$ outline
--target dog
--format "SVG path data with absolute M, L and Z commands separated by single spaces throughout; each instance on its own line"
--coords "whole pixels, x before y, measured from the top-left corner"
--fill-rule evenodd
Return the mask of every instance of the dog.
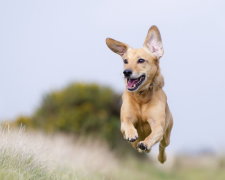
M 170 144 L 170 136 L 173 125 L 173 119 L 167 101 L 167 97 L 163 89 L 164 83 L 164 79 L 160 72 L 159 61 L 164 52 L 161 37 L 159 30 L 156 26 L 151 26 L 148 32 L 142 48 L 137 49 L 133 48 L 126 44 L 108 37 L 106 41 L 107 46 L 114 52 L 118 54 L 122 57 L 124 65 L 124 71 L 123 71 L 126 88 L 122 96 L 122 103 L 120 116 L 121 122 L 121 131 L 125 139 L 130 142 L 132 146 L 140 152 L 150 152 L 152 146 L 159 142 L 159 149 L 158 160 L 163 164 L 166 160 L 165 148 Z

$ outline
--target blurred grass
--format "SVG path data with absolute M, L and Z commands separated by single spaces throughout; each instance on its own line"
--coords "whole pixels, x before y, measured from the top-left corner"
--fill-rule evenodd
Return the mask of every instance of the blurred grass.
M 145 161 L 146 162 L 135 161 L 129 160 L 131 161 L 127 161 L 124 167 L 127 167 L 120 171 L 120 177 L 115 177 L 119 180 L 125 179 L 134 180 L 139 180 L 137 179 L 144 180 L 149 180 L 147 179 L 154 180 L 224 180 L 225 178 L 225 169 L 215 168 L 205 168 L 197 167 L 199 168 L 176 167 L 178 168 L 173 167 L 172 169 L 168 170 L 164 170 L 156 168 L 155 164 L 150 164 L 149 162 Z
M 46 169 L 37 163 L 32 160 L 34 159 L 30 156 L 25 156 L 21 154 L 17 153 L 14 152 L 9 149 L 1 149 L 0 156 L 0 179 L 3 180 L 18 180 L 22 179 L 26 180 L 31 179 L 29 180 L 42 179 L 49 179 L 48 172 Z
M 0 155 L 0 179 L 3 180 L 71 180 L 92 180 L 90 179 L 96 180 L 101 178 L 97 173 L 95 174 L 89 175 L 85 175 L 85 173 L 77 172 L 71 169 L 65 168 L 57 168 L 52 170 L 47 167 L 41 163 L 38 163 L 35 159 L 35 158 L 30 155 L 27 155 L 16 153 L 8 149 L 4 149 L 6 150 L 1 150 Z
M 141 163 L 141 162 L 130 160 L 124 163 L 124 167 L 122 166 L 116 171 L 111 175 L 103 174 L 97 172 L 93 173 L 81 172 L 83 171 L 77 172 L 72 169 L 66 168 L 59 168 L 52 170 L 49 169 L 42 164 L 35 161 L 33 157 L 29 156 L 25 156 L 21 154 L 16 154 L 9 150 L 5 150 L 0 152 L 0 179 L 3 180 L 101 180 L 99 179 L 106 180 L 110 179 L 121 180 L 149 180 L 147 179 L 156 180 L 225 180 L 225 172 L 222 170 L 215 170 L 197 168 L 193 169 L 192 168 L 186 169 L 184 168 L 180 170 L 174 170 L 170 172 L 165 172 L 161 170 L 155 168 L 150 164 L 146 162 Z
M 224 157 L 213 156 L 209 157 L 214 161 L 208 161 L 204 160 L 208 166 L 203 166 L 196 163 L 203 158 L 198 156 L 190 157 L 177 156 L 173 157 L 168 154 L 168 160 L 174 159 L 174 163 L 169 166 L 169 162 L 163 165 L 161 165 L 153 159 L 143 158 L 139 158 L 130 154 L 126 155 L 122 158 L 114 152 L 103 142 L 96 139 L 81 139 L 62 134 L 49 135 L 38 131 L 26 131 L 23 129 L 6 129 L 0 127 L 0 180 L 150 180 L 225 180 L 225 174 Z M 185 158 L 188 159 L 188 164 L 185 165 Z

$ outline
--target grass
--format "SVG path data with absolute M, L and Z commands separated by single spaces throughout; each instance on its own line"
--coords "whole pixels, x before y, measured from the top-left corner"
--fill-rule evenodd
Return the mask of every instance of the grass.
M 211 168 L 203 167 L 174 165 L 169 169 L 158 168 L 155 163 L 153 163 L 147 160 L 139 160 L 132 157 L 122 160 L 115 156 L 104 143 L 98 141 L 79 139 L 75 139 L 71 137 L 62 135 L 47 135 L 42 133 L 26 132 L 23 130 L 14 130 L 0 129 L 0 180 L 149 180 L 147 179 L 156 180 L 225 180 L 225 171 L 224 166 Z
M 93 172 L 90 174 L 80 170 L 75 170 L 72 168 L 66 168 L 60 167 L 52 169 L 48 169 L 45 165 L 39 162 L 36 161 L 34 157 L 27 155 L 22 154 L 18 154 L 10 150 L 0 151 L 0 179 L 3 180 L 71 180 L 98 180 L 103 178 L 105 176 Z
M 48 175 L 48 173 L 44 167 L 34 161 L 32 157 L 28 155 L 26 156 L 13 152 L 9 149 L 2 149 L 0 153 L 0 179 L 5 179 L 20 180 L 27 179 L 34 180 L 38 178 L 39 179 L 45 179 L 49 178 Z

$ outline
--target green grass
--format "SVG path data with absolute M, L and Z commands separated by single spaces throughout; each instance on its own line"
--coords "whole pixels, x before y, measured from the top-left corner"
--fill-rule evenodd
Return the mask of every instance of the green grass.
M 224 165 L 209 168 L 198 166 L 193 167 L 181 165 L 174 165 L 172 168 L 165 170 L 157 168 L 156 164 L 147 160 L 142 160 L 131 157 L 122 160 L 117 157 L 110 151 L 95 142 L 67 142 L 68 137 L 60 136 L 53 138 L 44 135 L 12 131 L 13 132 L 0 132 L 0 180 L 225 180 L 225 170 Z M 39 149 L 36 145 L 40 145 Z M 50 155 L 54 155 L 51 158 Z
M 112 172 L 107 174 L 103 174 L 98 172 L 94 172 L 76 171 L 71 168 L 60 168 L 50 169 L 30 155 L 20 154 L 13 151 L 9 149 L 5 149 L 0 151 L 0 179 L 3 180 L 114 180 L 149 180 L 147 179 L 156 180 L 225 180 L 225 171 L 221 169 L 214 169 L 188 168 L 189 169 L 183 168 L 174 169 L 171 171 L 167 172 L 157 169 L 153 165 L 146 161 L 142 162 L 138 160 L 134 160 L 132 159 L 120 164 L 118 168 Z
M 134 180 L 186 180 L 225 180 L 225 169 L 223 168 L 206 168 L 200 167 L 196 168 L 180 167 L 175 168 L 175 167 L 169 170 L 163 170 L 155 167 L 155 165 L 147 161 L 142 162 L 138 160 L 129 160 L 124 164 L 124 168 L 121 168 L 118 174 L 118 176 L 113 177 L 117 180 L 127 180 L 125 179 Z
M 36 162 L 34 162 L 33 158 L 30 156 L 26 156 L 14 152 L 9 149 L 2 149 L 0 153 L 0 179 L 3 180 L 25 180 L 29 179 L 30 180 L 40 179 L 45 179 L 49 178 L 47 170 L 42 166 Z
M 35 160 L 35 158 L 30 155 L 21 154 L 14 152 L 10 149 L 0 150 L 0 179 L 3 180 L 71 180 L 97 180 L 102 178 L 101 176 L 96 173 L 97 174 L 85 174 L 85 172 L 77 172 L 71 169 L 67 168 L 62 168 L 50 169 L 47 167 L 42 163 Z

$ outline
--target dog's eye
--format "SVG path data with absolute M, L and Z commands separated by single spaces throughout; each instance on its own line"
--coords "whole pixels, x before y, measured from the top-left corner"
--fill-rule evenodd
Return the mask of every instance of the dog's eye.
M 124 64 L 128 64 L 128 60 L 126 59 L 122 60 L 124 61 Z
M 138 59 L 138 61 L 136 62 L 140 63 L 144 63 L 146 61 L 143 59 Z

